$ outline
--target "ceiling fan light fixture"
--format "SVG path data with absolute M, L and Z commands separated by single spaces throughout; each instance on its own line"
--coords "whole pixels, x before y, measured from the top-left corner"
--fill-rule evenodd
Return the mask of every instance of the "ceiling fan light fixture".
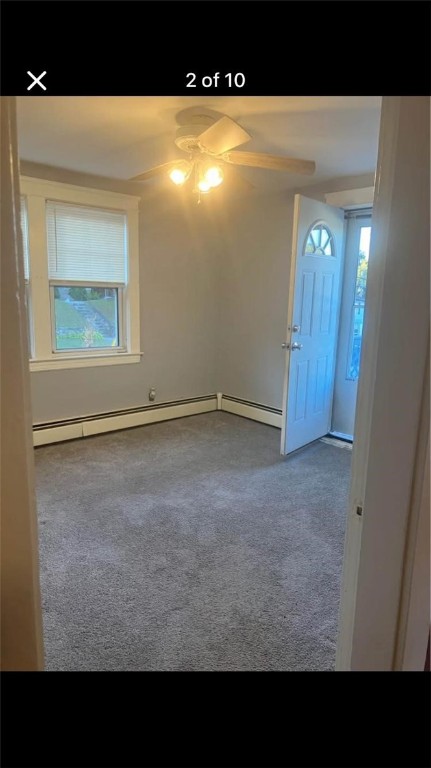
M 207 169 L 204 176 L 204 180 L 208 183 L 210 187 L 217 187 L 223 182 L 224 178 L 223 172 L 220 166 L 212 166 Z
M 186 179 L 187 181 L 188 174 L 186 170 L 182 168 L 174 168 L 169 174 L 170 179 L 175 185 L 179 186 L 185 183 Z
M 201 178 L 203 179 L 200 179 L 197 186 L 198 186 L 198 190 L 202 193 L 207 193 L 211 190 L 211 185 L 205 178 Z
M 178 186 L 182 186 L 186 182 L 189 177 L 193 167 L 193 165 L 191 162 L 184 160 L 179 160 L 169 172 L 169 177 L 174 184 Z
M 185 124 L 182 118 L 176 121 L 180 123 L 175 142 L 178 148 L 189 155 L 189 160 L 175 159 L 149 169 L 133 177 L 132 181 L 143 182 L 156 176 L 167 175 L 176 186 L 184 186 L 189 178 L 193 181 L 192 190 L 196 193 L 207 193 L 213 188 L 220 186 L 224 179 L 225 164 L 296 174 L 314 174 L 316 162 L 261 152 L 252 152 L 236 149 L 250 140 L 252 136 L 236 122 L 225 115 L 213 121 L 211 116 L 205 114 L 205 108 L 203 114 L 194 112 L 189 124 Z M 186 110 L 188 120 L 190 110 Z

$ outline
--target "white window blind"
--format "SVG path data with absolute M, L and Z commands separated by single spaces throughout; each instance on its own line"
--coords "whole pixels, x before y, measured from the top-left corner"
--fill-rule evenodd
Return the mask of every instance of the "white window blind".
M 25 280 L 29 280 L 29 257 L 28 234 L 28 224 L 26 202 L 25 198 L 21 196 L 20 204 L 20 215 L 22 235 L 23 246 L 24 262 L 24 272 Z
M 90 208 L 51 201 L 46 202 L 49 275 L 49 279 L 73 281 L 95 281 L 107 283 L 126 283 L 126 214 L 95 208 Z

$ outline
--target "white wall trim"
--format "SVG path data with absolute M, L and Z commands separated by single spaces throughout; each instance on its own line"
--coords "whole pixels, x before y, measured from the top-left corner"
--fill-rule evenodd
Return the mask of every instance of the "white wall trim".
M 82 423 L 78 423 L 78 424 L 64 425 L 57 427 L 49 428 L 38 430 L 33 429 L 33 445 L 36 447 L 42 445 L 79 438 L 83 436 Z
M 282 418 L 281 413 L 277 413 L 271 410 L 266 410 L 265 408 L 259 407 L 259 404 L 243 402 L 236 399 L 232 399 L 228 396 L 222 394 L 221 410 L 257 421 L 272 426 L 276 427 L 281 429 L 282 423 Z
M 137 210 L 139 206 L 140 197 L 101 189 L 95 189 L 66 183 L 34 178 L 27 176 L 20 176 L 20 183 L 21 194 L 57 200 L 62 199 L 61 195 L 64 195 L 67 202 L 109 208 L 117 210 Z
M 74 368 L 91 367 L 125 364 L 139 363 L 143 354 L 119 353 L 108 355 L 110 356 L 96 354 L 85 357 L 74 356 L 50 358 L 45 360 L 30 360 L 30 371 L 37 371 L 58 370 Z
M 415 498 L 415 513 L 413 521 L 414 530 L 409 537 L 406 555 L 406 577 L 400 615 L 400 624 L 398 634 L 399 641 L 395 657 L 395 669 L 406 671 L 417 671 L 423 668 L 426 653 L 431 621 L 430 616 L 430 461 L 430 447 L 428 439 L 427 452 L 425 462 L 425 471 L 420 498 Z
M 416 453 L 415 469 L 412 486 L 411 509 L 405 551 L 403 580 L 394 661 L 395 670 L 414 671 L 423 669 L 427 648 L 431 620 L 430 605 L 430 432 L 430 377 L 426 373 L 420 420 L 421 425 Z M 425 370 L 429 372 L 429 358 Z
M 361 375 L 359 381 L 356 407 L 351 482 L 346 531 L 338 627 L 338 637 L 335 667 L 337 671 L 350 671 L 352 667 L 352 650 L 355 622 L 356 604 L 363 523 L 363 516 L 356 513 L 357 508 L 363 509 L 366 489 L 366 481 L 375 381 L 381 315 L 384 269 L 387 253 L 394 168 L 397 148 L 399 101 L 393 100 L 391 104 L 383 99 L 380 130 L 378 163 L 379 169 L 376 186 L 377 216 L 380 212 L 382 226 L 377 229 L 373 226 L 370 251 L 370 262 L 372 271 L 376 252 L 380 262 L 373 285 L 367 293 L 367 312 L 365 318 L 362 352 Z M 384 179 L 383 195 L 381 188 L 381 163 L 386 163 L 389 170 L 388 177 Z M 374 294 L 374 314 L 369 312 Z M 377 238 L 378 250 L 375 244 Z
M 325 196 L 326 203 L 333 206 L 345 209 L 373 205 L 374 197 L 374 186 L 364 188 L 327 193 Z
M 171 404 L 164 404 L 153 407 L 148 407 L 128 413 L 122 413 L 92 418 L 84 417 L 81 421 L 77 420 L 69 424 L 54 424 L 41 427 L 35 425 L 33 429 L 33 445 L 37 446 L 70 440 L 107 432 L 131 428 L 157 422 L 214 411 L 217 409 L 217 397 L 215 395 L 187 402 L 187 401 Z

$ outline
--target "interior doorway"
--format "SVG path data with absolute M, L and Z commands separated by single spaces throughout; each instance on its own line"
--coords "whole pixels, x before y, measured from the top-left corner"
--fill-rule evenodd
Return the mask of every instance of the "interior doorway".
M 335 376 L 335 380 L 331 434 L 344 439 L 353 440 L 356 405 L 362 341 L 371 232 L 371 220 L 372 212 L 369 208 L 350 211 L 346 213 L 347 223 L 345 235 L 346 241 L 344 261 L 344 270 Z

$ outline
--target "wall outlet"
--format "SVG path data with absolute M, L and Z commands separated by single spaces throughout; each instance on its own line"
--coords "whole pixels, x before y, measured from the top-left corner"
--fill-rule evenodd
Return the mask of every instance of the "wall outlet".
M 151 387 L 149 391 L 149 395 L 148 396 L 150 401 L 154 401 L 156 398 L 156 389 L 153 387 Z

